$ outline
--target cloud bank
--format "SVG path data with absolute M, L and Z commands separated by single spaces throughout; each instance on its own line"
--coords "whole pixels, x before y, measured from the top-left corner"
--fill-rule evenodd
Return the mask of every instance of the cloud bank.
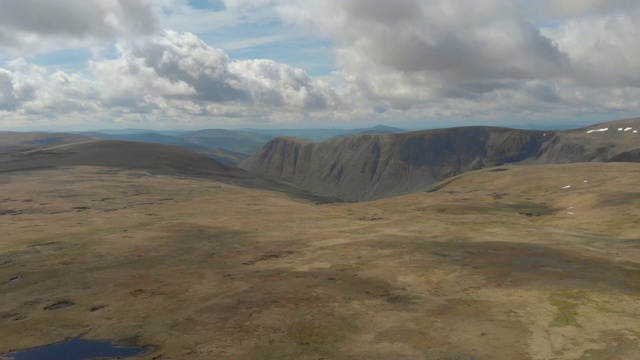
M 385 121 L 415 119 L 470 123 L 567 120 L 578 121 L 583 118 L 610 119 L 640 115 L 640 48 L 638 44 L 640 4 L 629 0 L 569 0 L 565 1 L 489 0 L 436 0 L 427 2 L 416 0 L 226 0 L 216 11 L 194 9 L 184 0 L 118 0 L 62 1 L 26 0 L 4 2 L 0 18 L 0 46 L 15 56 L 0 66 L 0 125 L 34 121 L 66 119 L 132 122 L 136 121 L 215 122 L 344 121 L 367 119 Z M 208 32 L 242 30 L 252 23 L 278 23 L 284 35 L 271 37 L 286 40 L 285 33 L 295 33 L 314 41 L 328 42 L 335 52 L 335 71 L 320 78 L 311 77 L 302 69 L 270 60 L 267 52 L 263 59 L 232 59 L 226 52 L 203 40 Z M 70 71 L 34 64 L 29 56 L 72 47 L 103 48 L 92 58 L 82 70 Z M 184 27 L 199 33 L 170 29 L 166 26 Z
M 428 108 L 449 109 L 463 117 L 479 111 L 491 116 L 507 116 L 511 108 L 515 116 L 524 111 L 534 114 L 541 107 L 540 116 L 553 116 L 549 110 L 578 113 L 591 102 L 593 112 L 608 110 L 611 102 L 605 94 L 622 93 L 631 97 L 636 96 L 640 71 L 640 47 L 637 43 L 638 26 L 636 21 L 640 16 L 640 4 L 632 1 L 509 1 L 505 0 L 457 1 L 319 0 L 278 2 L 281 15 L 288 22 L 302 27 L 309 24 L 336 42 L 338 64 L 346 81 L 363 97 L 380 102 L 390 109 L 412 109 L 429 103 Z M 630 111 L 638 111 L 637 102 L 628 102 L 616 95 Z M 596 89 L 601 96 L 593 96 Z
M 19 114 L 45 117 L 52 113 L 58 116 L 96 112 L 105 118 L 110 113 L 126 119 L 189 121 L 193 118 L 216 117 L 238 118 L 247 117 L 268 118 L 274 114 L 314 112 L 336 109 L 344 104 L 325 82 L 311 78 L 302 70 L 268 60 L 231 61 L 226 53 L 210 46 L 193 34 L 166 31 L 159 35 L 137 43 L 117 44 L 117 56 L 113 59 L 91 60 L 86 71 L 74 74 L 61 71 L 52 72 L 21 60 L 12 61 L 6 69 L 0 69 L 0 110 Z

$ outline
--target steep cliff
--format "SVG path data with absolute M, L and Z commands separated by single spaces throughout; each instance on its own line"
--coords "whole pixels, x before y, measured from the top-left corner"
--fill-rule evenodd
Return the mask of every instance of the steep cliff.
M 575 130 L 558 132 L 548 131 L 534 131 L 489 127 L 467 127 L 431 130 L 397 134 L 373 135 L 362 135 L 316 143 L 296 138 L 280 137 L 272 140 L 259 151 L 242 162 L 240 167 L 252 172 L 276 176 L 323 195 L 333 196 L 350 201 L 371 200 L 413 192 L 427 190 L 440 180 L 469 171 L 508 163 L 541 164 L 604 161 L 638 161 L 637 151 L 640 147 L 640 135 L 636 131 L 640 126 L 640 118 L 602 124 Z
M 425 189 L 444 178 L 468 171 L 511 162 L 518 162 L 536 155 L 546 138 L 543 132 L 480 127 L 468 127 L 386 135 L 364 135 L 318 143 L 292 138 L 277 138 L 268 143 L 262 150 L 248 158 L 241 165 L 245 170 L 279 177 L 314 191 L 352 201 L 376 199 Z

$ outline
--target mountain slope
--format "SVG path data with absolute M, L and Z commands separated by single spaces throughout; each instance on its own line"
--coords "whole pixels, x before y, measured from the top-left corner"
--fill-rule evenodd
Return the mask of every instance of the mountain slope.
M 0 150 L 9 150 L 44 145 L 49 145 L 86 141 L 91 138 L 88 136 L 76 134 L 56 133 L 29 133 L 7 132 L 0 132 Z
M 257 174 L 251 174 L 241 169 L 223 164 L 204 155 L 172 146 L 148 143 L 106 140 L 108 141 L 93 141 L 0 152 L 0 174 L 24 171 L 41 170 L 80 166 L 96 166 L 129 170 L 144 170 L 156 175 L 163 175 L 210 179 L 249 188 L 256 188 L 284 193 L 294 197 L 313 201 L 317 203 L 333 202 L 338 199 L 317 195 L 285 181 Z
M 240 171 L 222 164 L 203 155 L 171 146 L 138 142 L 132 142 L 107 140 L 105 141 L 92 141 L 13 151 L 0 153 L 0 173 L 8 172 L 70 166 L 96 166 L 113 167 L 125 169 L 137 169 L 154 171 L 160 174 L 174 175 L 179 174 L 204 175 L 213 175 Z
M 257 151 L 274 137 L 270 135 L 266 135 L 245 131 L 238 131 L 218 129 L 206 129 L 187 133 L 180 135 L 180 138 L 189 143 L 209 147 L 213 147 L 230 151 L 249 155 Z
M 352 201 L 376 199 L 421 190 L 442 179 L 464 172 L 504 163 L 521 161 L 528 157 L 535 156 L 545 138 L 543 132 L 516 131 L 508 129 L 476 127 L 434 130 L 390 135 L 364 135 L 318 143 L 289 138 L 278 138 L 270 142 L 259 152 L 245 160 L 241 166 L 249 171 L 277 176 L 309 189 Z
M 235 166 L 251 154 L 239 153 L 216 146 L 221 144 L 211 143 L 207 146 L 188 142 L 187 140 L 177 136 L 173 136 L 156 133 L 143 133 L 121 134 L 106 134 L 97 132 L 85 133 L 97 139 L 106 140 L 115 140 L 145 142 L 169 145 L 197 152 L 205 155 L 215 160 L 227 165 Z
M 640 127 L 640 118 L 638 119 L 627 119 L 598 124 L 584 128 L 559 132 L 541 148 L 541 152 L 534 162 L 540 164 L 588 162 L 629 161 L 633 158 L 624 159 L 620 154 L 640 149 L 640 135 L 638 131 Z
M 252 172 L 277 176 L 321 194 L 334 196 L 351 201 L 372 200 L 411 192 L 427 190 L 440 180 L 469 171 L 509 163 L 542 164 L 565 163 L 592 161 L 620 161 L 637 159 L 640 146 L 640 135 L 633 132 L 640 127 L 640 119 L 631 119 L 563 132 L 534 131 L 487 127 L 465 127 L 422 131 L 399 134 L 357 136 L 318 143 L 292 138 L 278 138 L 271 141 L 261 150 L 244 161 L 240 167 Z M 609 131 L 596 131 L 608 127 Z

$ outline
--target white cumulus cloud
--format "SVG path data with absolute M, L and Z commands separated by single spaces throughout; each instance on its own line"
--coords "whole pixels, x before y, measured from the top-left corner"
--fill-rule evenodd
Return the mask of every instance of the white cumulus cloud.
M 0 59 L 12 59 L 0 65 L 0 121 L 42 118 L 112 119 L 116 121 L 204 121 L 211 119 L 230 121 L 312 121 L 368 119 L 381 122 L 414 119 L 434 119 L 467 123 L 493 121 L 548 121 L 590 118 L 602 120 L 640 115 L 640 47 L 637 40 L 640 32 L 640 2 L 632 0 L 429 0 L 216 0 L 213 9 L 196 9 L 186 0 L 0 0 Z M 299 44 L 307 39 L 335 56 L 335 63 L 315 67 L 323 72 L 322 77 L 311 76 L 302 69 L 287 65 L 287 53 L 291 33 Z M 94 50 L 85 67 L 57 68 L 45 60 L 47 52 L 75 47 Z M 301 62 L 299 53 L 289 52 L 289 59 L 297 64 L 312 63 L 313 55 Z
M 162 119 L 172 118 L 177 121 L 188 121 L 192 118 L 221 117 L 268 117 L 275 113 L 303 113 L 331 110 L 343 105 L 338 96 L 325 82 L 309 77 L 303 70 L 269 60 L 253 60 L 231 61 L 226 53 L 210 46 L 193 34 L 165 31 L 160 35 L 137 42 L 117 44 L 118 55 L 112 59 L 106 58 L 91 60 L 87 69 L 74 73 L 59 71 L 52 72 L 22 60 L 14 61 L 9 68 L 0 68 L 0 110 L 44 116 L 94 111 L 114 118 L 129 117 L 137 114 L 148 119 L 155 117 Z
M 402 110 L 407 114 L 414 114 L 490 118 L 498 116 L 537 118 L 577 117 L 585 113 L 603 114 L 611 111 L 632 114 L 640 111 L 636 102 L 624 100 L 634 97 L 640 84 L 640 48 L 638 44 L 640 5 L 637 1 L 571 0 L 564 1 L 488 0 L 473 1 L 459 0 L 402 0 L 274 0 L 283 20 L 302 28 L 312 27 L 335 44 L 341 78 L 350 86 L 352 95 L 367 101 L 370 106 Z

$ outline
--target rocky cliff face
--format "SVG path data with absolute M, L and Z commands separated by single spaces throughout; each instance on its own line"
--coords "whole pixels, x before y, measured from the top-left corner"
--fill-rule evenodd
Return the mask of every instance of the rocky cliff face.
M 444 178 L 484 167 L 519 161 L 536 155 L 545 139 L 543 132 L 492 128 L 471 127 L 388 135 L 364 135 L 318 143 L 314 143 L 292 138 L 277 138 L 268 143 L 263 149 L 243 162 L 241 167 L 250 171 L 277 176 L 321 194 L 329 194 L 349 201 L 371 200 L 425 189 Z
M 399 134 L 377 135 L 363 135 L 317 143 L 294 138 L 276 138 L 243 162 L 240 166 L 249 171 L 276 176 L 323 195 L 336 197 L 350 201 L 370 200 L 430 189 L 436 183 L 448 177 L 460 174 L 468 171 L 510 163 L 537 164 L 601 161 L 637 161 L 640 147 L 640 134 L 632 132 L 640 127 L 640 119 L 601 124 L 587 128 L 561 132 L 520 130 L 488 127 L 469 127 L 431 130 Z

